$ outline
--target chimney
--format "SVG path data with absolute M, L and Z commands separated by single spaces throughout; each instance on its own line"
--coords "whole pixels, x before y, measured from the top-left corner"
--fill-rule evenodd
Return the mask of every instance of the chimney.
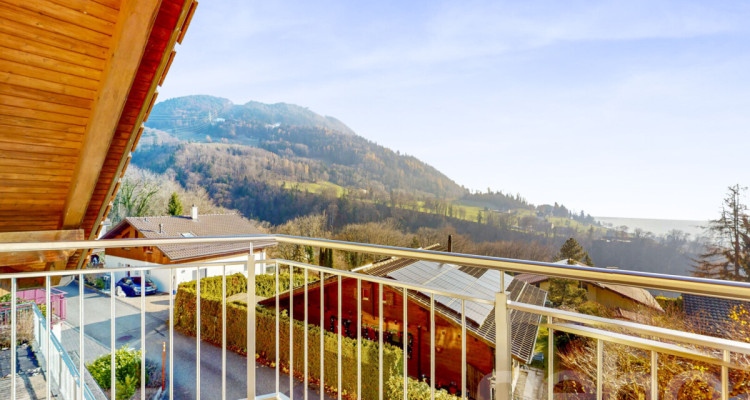
M 159 225 L 159 232 L 157 233 L 162 234 L 164 233 L 163 229 L 163 225 L 165 224 L 161 223 Z
M 194 205 L 192 206 L 191 215 L 191 219 L 194 220 L 198 220 L 198 209 L 196 205 Z
M 448 252 L 452 252 L 452 235 L 448 235 Z

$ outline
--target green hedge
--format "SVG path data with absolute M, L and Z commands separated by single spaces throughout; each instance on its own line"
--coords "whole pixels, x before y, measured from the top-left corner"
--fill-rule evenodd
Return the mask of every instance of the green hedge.
M 256 276 L 256 296 L 267 297 L 275 296 L 275 275 L 269 275 L 265 274 Z M 201 278 L 201 294 L 220 298 L 221 294 L 222 280 L 221 276 Z M 238 293 L 246 293 L 247 281 L 245 277 L 241 272 L 227 277 L 227 297 L 231 296 Z M 283 272 L 279 274 L 279 285 L 281 293 L 289 290 L 289 272 Z M 294 286 L 297 287 L 304 285 L 304 274 L 301 272 L 294 272 Z M 196 280 L 179 284 L 179 288 L 184 288 L 196 292 Z M 308 279 L 309 282 L 314 282 L 319 279 L 317 274 L 309 274 Z
M 201 339 L 221 346 L 221 298 L 217 296 L 201 296 Z M 185 334 L 195 336 L 195 309 L 196 292 L 187 285 L 181 285 L 175 299 L 174 329 Z M 242 354 L 246 354 L 246 316 L 247 308 L 243 303 L 227 303 L 227 348 Z M 275 360 L 275 311 L 256 307 L 256 352 L 268 360 Z M 365 340 L 362 343 L 362 394 L 365 399 L 378 399 L 378 343 Z M 356 394 L 357 368 L 347 367 L 357 365 L 357 348 L 356 341 L 342 336 L 343 388 L 344 393 Z M 337 335 L 325 331 L 324 342 L 324 361 L 325 384 L 331 388 L 338 388 L 337 359 Z M 320 328 L 310 325 L 308 329 L 308 375 L 312 381 L 318 381 L 320 376 Z M 403 368 L 402 350 L 393 346 L 384 344 L 384 382 L 388 382 L 394 376 L 400 375 Z M 304 324 L 294 320 L 294 371 L 303 372 L 304 360 Z M 280 319 L 280 358 L 282 366 L 289 367 L 289 317 L 284 313 Z
M 227 298 L 228 297 L 238 293 L 243 293 L 247 292 L 247 281 L 245 277 L 242 273 L 237 273 L 232 275 L 227 276 L 226 283 Z M 222 279 L 221 276 L 201 278 L 201 294 L 210 296 L 221 297 Z M 196 281 L 191 281 L 189 282 L 185 282 L 178 285 L 178 291 L 184 288 L 191 291 L 195 294 L 197 285 Z

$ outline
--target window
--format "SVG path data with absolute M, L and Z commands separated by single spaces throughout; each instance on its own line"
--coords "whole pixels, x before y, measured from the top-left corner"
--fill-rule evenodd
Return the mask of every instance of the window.
M 363 287 L 362 290 L 362 300 L 367 301 L 371 300 L 370 299 L 371 293 L 371 288 L 369 287 Z
M 184 237 L 195 237 L 195 235 L 191 232 L 184 232 L 186 233 L 181 233 L 181 236 Z
M 393 306 L 395 304 L 394 297 L 394 293 L 390 292 L 386 292 L 385 295 L 384 304 L 389 306 Z

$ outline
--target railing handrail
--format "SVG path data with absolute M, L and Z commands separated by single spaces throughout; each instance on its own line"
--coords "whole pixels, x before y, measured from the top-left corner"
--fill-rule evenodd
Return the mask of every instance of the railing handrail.
M 129 247 L 154 246 L 169 244 L 251 242 L 274 241 L 283 243 L 327 248 L 406 258 L 414 258 L 430 261 L 479 267 L 507 272 L 536 274 L 546 276 L 638 287 L 745 301 L 750 301 L 750 283 L 719 280 L 636 271 L 556 264 L 552 263 L 456 253 L 449 253 L 436 251 L 370 244 L 355 243 L 326 239 L 320 239 L 283 235 L 235 235 L 186 238 L 122 239 L 69 241 L 51 242 L 32 242 L 0 243 L 0 253 L 4 252 Z M 70 271 L 54 271 L 59 273 L 52 275 L 69 275 Z M 16 273 L 0 275 L 4 277 L 16 276 Z M 53 273 L 48 271 L 45 276 Z

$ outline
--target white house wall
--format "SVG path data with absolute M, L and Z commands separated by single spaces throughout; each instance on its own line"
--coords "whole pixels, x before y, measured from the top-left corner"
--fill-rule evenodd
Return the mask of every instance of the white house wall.
M 242 273 L 247 276 L 246 264 L 247 260 L 247 255 L 239 255 L 237 256 L 214 259 L 209 262 L 214 263 L 226 263 L 226 272 L 228 276 L 236 273 Z M 157 266 L 162 265 L 144 261 L 108 255 L 105 255 L 105 266 L 108 268 L 117 268 L 151 266 Z M 165 292 L 169 291 L 170 270 L 166 269 L 162 270 L 146 271 L 146 276 L 152 279 L 156 284 L 159 292 Z M 177 287 L 180 283 L 192 281 L 197 279 L 197 272 L 196 268 L 183 268 L 181 269 L 175 269 L 175 282 L 173 287 L 175 291 Z M 214 265 L 209 267 L 201 269 L 201 277 L 206 277 L 221 276 L 222 272 L 222 265 Z M 256 264 L 255 269 L 257 275 L 265 273 L 266 269 L 264 264 Z M 115 272 L 115 283 L 124 277 L 128 276 L 128 272 Z M 265 260 L 266 256 L 265 251 L 254 254 L 256 261 Z M 133 271 L 130 276 L 140 276 L 140 271 Z

